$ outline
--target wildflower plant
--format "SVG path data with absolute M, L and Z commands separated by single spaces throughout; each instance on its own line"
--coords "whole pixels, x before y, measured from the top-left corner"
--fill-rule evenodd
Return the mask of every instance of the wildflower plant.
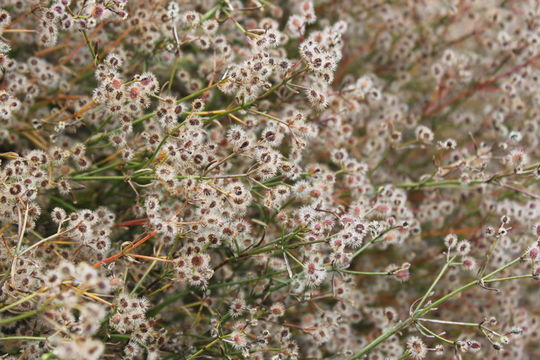
M 388 1 L 145 0 L 0 0 L 0 351 L 5 359 L 344 359 L 539 359 L 540 319 L 538 304 L 540 269 L 540 71 L 540 7 L 535 0 Z

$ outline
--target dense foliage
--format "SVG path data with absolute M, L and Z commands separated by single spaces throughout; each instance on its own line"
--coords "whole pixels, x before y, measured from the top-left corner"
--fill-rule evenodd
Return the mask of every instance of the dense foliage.
M 6 359 L 340 359 L 540 359 L 539 289 L 540 265 L 540 3 L 535 0 L 296 0 L 0 0 L 0 351 Z

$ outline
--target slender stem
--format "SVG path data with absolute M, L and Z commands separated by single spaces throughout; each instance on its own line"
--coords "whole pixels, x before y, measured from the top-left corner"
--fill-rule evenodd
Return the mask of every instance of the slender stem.
M 468 289 L 473 287 L 481 282 L 494 282 L 510 280 L 514 280 L 516 276 L 496 279 L 489 279 L 493 276 L 501 272 L 522 260 L 524 255 L 522 255 L 481 278 L 480 280 L 474 280 L 454 290 L 435 301 L 427 305 L 425 308 L 417 310 L 415 313 L 405 320 L 399 323 L 386 331 L 370 343 L 362 348 L 361 350 L 350 357 L 346 360 L 355 360 L 360 358 L 372 351 L 376 347 L 387 339 L 410 325 L 431 310 L 446 302 L 458 294 Z M 520 274 L 519 278 L 524 278 L 526 277 Z
M 305 268 L 305 265 L 291 253 L 287 250 L 284 250 L 285 253 L 290 257 L 299 265 Z
M 410 356 L 410 352 L 408 350 L 406 351 L 398 358 L 396 359 L 398 360 L 402 360 L 406 359 Z
M 424 182 L 426 181 L 411 183 L 405 183 L 393 185 L 396 187 L 401 188 L 415 188 L 438 187 L 442 187 L 456 185 L 465 185 L 458 179 L 450 179 L 446 180 L 432 181 Z M 496 174 L 487 179 L 483 180 L 480 179 L 472 180 L 466 185 L 482 184 L 486 183 L 491 183 L 496 180 L 515 175 L 519 175 L 523 173 L 507 172 L 509 173 Z M 540 162 L 539 162 L 526 166 L 523 170 L 526 172 L 533 170 L 540 166 Z
M 420 327 L 422 330 L 426 332 L 430 335 L 438 339 L 443 342 L 451 345 L 455 345 L 455 342 L 444 338 L 441 336 L 437 334 L 422 324 L 418 322 L 416 322 L 416 325 Z
M 230 80 L 226 78 L 216 83 L 206 87 L 193 93 L 182 98 L 177 100 L 177 104 L 197 97 L 203 94 L 207 91 L 219 86 L 225 83 Z
M 47 339 L 46 337 L 42 337 L 24 336 L 7 336 L 9 337 L 4 337 L 0 338 L 0 341 L 13 341 L 17 340 L 40 341 L 48 340 Z
M 459 322 L 443 320 L 432 319 L 422 318 L 417 318 L 418 321 L 430 322 L 432 323 L 445 324 L 463 326 L 477 327 L 480 325 L 477 323 Z
M 136 291 L 142 284 L 153 268 L 154 268 L 158 261 L 158 258 L 151 263 L 151 264 L 140 279 L 139 280 L 133 289 L 130 293 L 130 295 L 134 295 Z M 163 243 L 162 242 L 156 252 L 156 256 L 158 256 L 162 249 L 163 245 Z
M 179 63 L 180 62 L 178 58 L 175 58 L 171 71 L 168 83 L 168 91 L 170 95 L 172 88 L 172 87 Z
M 0 309 L 0 313 L 1 313 L 17 306 L 21 304 L 31 300 L 37 296 L 41 294 L 40 293 L 46 289 L 46 288 L 37 291 L 31 294 L 12 303 Z
M 123 163 L 118 161 L 108 165 L 85 172 L 80 172 L 82 173 L 75 172 L 70 175 L 74 175 L 87 176 L 94 174 L 106 171 L 112 169 L 116 168 L 117 166 L 122 165 L 122 164 Z
M 351 356 L 346 360 L 353 360 L 358 359 L 362 357 L 370 352 L 381 343 L 383 342 L 396 333 L 407 327 L 414 322 L 411 316 L 409 318 L 402 322 L 396 325 L 383 333 L 370 343 L 362 348 L 359 352 Z
M 141 245 L 156 234 L 158 232 L 156 231 L 152 231 L 147 235 L 142 238 L 133 244 L 129 246 L 125 249 L 109 257 L 94 264 L 92 267 L 96 269 L 100 267 L 100 266 L 114 261 L 123 256 L 128 252 L 133 249 L 136 248 Z
M 351 261 L 358 256 L 374 243 L 379 242 L 380 239 L 386 234 L 392 230 L 396 228 L 394 227 L 392 227 L 387 229 L 380 234 L 364 245 L 352 255 L 351 260 Z
M 133 289 L 130 293 L 130 295 L 133 295 L 142 284 L 145 279 L 157 263 L 158 262 L 154 260 L 147 269 L 143 275 L 136 284 Z
M 215 339 L 211 342 L 205 345 L 196 352 L 190 356 L 187 360 L 191 360 L 196 358 L 198 356 L 217 343 L 223 339 L 232 335 L 228 334 L 227 335 L 221 336 Z
M 35 310 L 34 310 L 26 312 L 23 313 L 13 317 L 5 318 L 0 319 L 0 325 L 5 325 L 10 323 L 28 318 L 36 315 L 48 308 L 48 304 L 45 305 Z
M 470 282 L 442 297 L 427 306 L 423 309 L 419 310 L 414 316 L 416 319 L 422 316 L 432 309 L 436 307 L 445 302 L 454 296 L 476 285 L 481 281 L 490 283 L 499 281 L 512 280 L 514 279 L 514 277 L 495 279 L 489 280 L 489 278 L 501 272 L 522 260 L 522 256 L 519 257 L 504 265 L 479 280 L 475 280 Z
M 151 175 L 147 172 L 142 172 L 144 173 L 135 174 L 131 176 L 113 175 L 93 176 L 81 175 L 73 176 L 69 177 L 70 180 L 77 181 L 112 181 L 134 179 L 144 180 L 148 181 L 152 181 L 157 180 L 157 177 Z M 210 176 L 176 176 L 176 179 L 185 179 L 190 178 L 196 180 L 210 180 L 219 179 L 238 178 L 242 178 L 247 177 L 251 174 L 246 173 L 244 174 L 226 174 Z
M 349 274 L 360 275 L 377 275 L 386 276 L 390 274 L 387 272 L 366 272 L 349 270 L 343 269 L 345 270 L 340 270 L 340 272 Z
M 92 56 L 93 61 L 94 59 L 94 64 L 97 64 L 97 56 L 95 50 L 90 42 L 90 40 L 86 32 L 87 31 L 81 30 L 82 33 L 88 48 Z
M 18 240 L 16 248 L 16 253 L 19 254 L 19 253 L 26 230 L 27 223 L 28 219 L 29 207 L 30 206 L 26 205 L 25 208 L 24 218 L 23 219 L 22 224 L 20 224 L 20 228 Z
M 75 212 L 79 210 L 76 207 L 60 198 L 53 195 L 51 195 L 50 198 L 61 205 L 70 210 Z
M 290 80 L 308 70 L 306 67 L 300 70 L 283 79 L 282 81 L 272 87 L 261 96 L 251 101 L 228 110 L 222 113 L 213 116 L 205 120 L 206 123 L 209 123 L 222 117 L 235 112 L 248 108 L 256 103 L 261 100 L 267 97 L 289 81 Z
M 51 240 L 68 233 L 72 231 L 77 228 L 80 224 L 80 223 L 62 232 L 57 233 L 50 236 L 46 238 L 44 238 L 31 246 L 22 251 L 19 255 L 19 256 L 24 254 L 30 251 L 44 243 Z
M 242 285 L 254 282 L 257 282 L 264 279 L 283 274 L 287 272 L 287 270 L 281 270 L 279 271 L 272 272 L 259 277 L 228 282 L 224 283 L 215 284 L 208 286 L 209 291 L 210 290 L 237 285 Z M 148 316 L 153 316 L 161 311 L 161 310 L 177 301 L 178 300 L 188 295 L 190 293 L 189 289 L 178 293 L 166 299 L 159 304 L 148 312 Z M 293 269 L 301 266 L 298 265 L 293 267 Z
M 524 274 L 526 275 L 521 275 L 506 277 L 491 279 L 486 280 L 485 283 L 490 283 L 503 281 L 512 280 L 522 279 L 526 279 L 528 278 L 532 279 L 535 277 L 531 274 Z
M 421 308 L 437 284 L 439 282 L 446 271 L 456 257 L 455 255 L 454 257 L 453 257 L 447 261 L 433 282 L 420 301 L 416 307 L 415 311 L 416 311 Z
M 219 82 L 202 89 L 177 100 L 177 104 L 191 99 L 197 97 L 201 95 L 207 91 L 212 89 L 222 84 L 229 79 L 224 79 Z M 120 127 L 103 134 L 98 134 L 90 138 L 86 142 L 86 146 L 94 145 L 100 141 L 105 139 L 112 135 L 120 132 L 121 128 Z M 132 122 L 133 127 L 134 126 L 147 120 L 157 115 L 156 110 L 140 117 Z
M 101 176 L 88 176 L 82 175 L 80 176 L 76 176 L 70 177 L 71 180 L 76 181 L 97 181 L 118 180 L 124 180 L 130 177 L 116 175 L 118 176 L 107 175 Z M 151 177 L 151 179 L 155 179 L 155 177 Z
M 3 29 L 3 31 L 1 31 L 5 34 L 6 33 L 35 33 L 36 31 L 37 30 L 27 29 Z

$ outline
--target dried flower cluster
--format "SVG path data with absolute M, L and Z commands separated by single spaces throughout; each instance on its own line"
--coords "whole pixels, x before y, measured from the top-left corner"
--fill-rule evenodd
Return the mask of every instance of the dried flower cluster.
M 256 360 L 361 359 L 540 359 L 540 315 L 538 303 L 540 271 L 540 6 L 539 0 L 362 0 L 277 0 L 0 0 L 0 352 L 2 359 L 252 359 Z

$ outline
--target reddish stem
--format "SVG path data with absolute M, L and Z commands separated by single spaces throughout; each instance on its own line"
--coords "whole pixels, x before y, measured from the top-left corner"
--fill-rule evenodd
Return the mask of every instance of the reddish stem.
M 100 267 L 101 265 L 110 263 L 125 255 L 125 254 L 131 250 L 136 248 L 141 245 L 157 233 L 156 231 L 153 231 L 147 235 L 133 244 L 124 249 L 117 253 L 105 259 L 98 262 L 92 266 L 92 267 L 96 269 Z
M 460 93 L 438 106 L 433 106 L 434 104 L 430 106 L 424 111 L 424 115 L 430 115 L 437 112 L 458 101 L 478 91 L 493 91 L 494 89 L 490 85 L 494 84 L 499 80 L 508 76 L 514 73 L 531 64 L 539 58 L 540 58 L 540 53 L 528 59 L 528 60 L 523 63 L 516 66 L 503 73 L 493 77 L 483 82 L 477 83 L 476 85 L 464 90 Z
M 122 226 L 128 226 L 141 225 L 147 222 L 149 220 L 146 218 L 142 218 L 144 219 L 137 219 L 129 220 L 115 224 L 115 226 L 119 227 Z

